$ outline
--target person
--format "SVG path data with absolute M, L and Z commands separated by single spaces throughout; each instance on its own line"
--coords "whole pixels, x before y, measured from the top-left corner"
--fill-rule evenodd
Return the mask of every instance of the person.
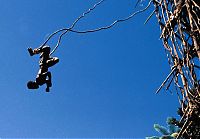
M 30 56 L 32 56 L 36 54 L 40 54 L 40 58 L 39 65 L 40 68 L 35 81 L 29 81 L 27 84 L 28 89 L 38 89 L 40 85 L 41 86 L 45 84 L 46 84 L 46 92 L 48 92 L 50 91 L 50 87 L 52 87 L 51 76 L 51 72 L 48 71 L 48 68 L 53 66 L 59 62 L 59 59 L 56 57 L 50 57 L 50 47 L 46 45 L 45 46 L 37 48 L 33 50 L 31 49 L 33 48 L 28 48 L 28 53 L 29 51 Z

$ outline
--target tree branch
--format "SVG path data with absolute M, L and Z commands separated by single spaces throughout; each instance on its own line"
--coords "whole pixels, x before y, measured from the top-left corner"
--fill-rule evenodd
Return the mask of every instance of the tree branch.
M 171 76 L 177 69 L 175 66 L 171 71 L 170 73 L 166 78 L 158 89 L 157 88 L 156 94 L 159 93 L 159 92 L 165 84 L 169 79 Z M 174 76 L 175 76 L 175 75 L 174 74 Z

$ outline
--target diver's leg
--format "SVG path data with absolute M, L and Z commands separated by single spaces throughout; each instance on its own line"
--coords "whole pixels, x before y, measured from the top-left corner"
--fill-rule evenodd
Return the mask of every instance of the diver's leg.
M 29 47 L 28 50 L 28 51 L 31 57 L 32 56 L 35 54 L 38 54 L 43 52 L 44 53 L 47 55 L 51 54 L 50 53 L 50 47 L 46 45 L 46 46 L 41 47 L 37 48 L 36 47 L 33 51 L 33 49 Z
M 51 48 L 50 47 L 46 45 L 47 46 L 44 46 L 42 47 L 41 52 L 42 52 L 46 55 L 50 55 L 50 52 Z
M 28 51 L 31 57 L 32 56 L 34 55 L 32 48 L 28 48 Z
M 49 67 L 53 66 L 59 62 L 59 58 L 57 57 L 52 57 L 54 58 L 49 58 L 51 59 L 47 60 L 47 66 Z

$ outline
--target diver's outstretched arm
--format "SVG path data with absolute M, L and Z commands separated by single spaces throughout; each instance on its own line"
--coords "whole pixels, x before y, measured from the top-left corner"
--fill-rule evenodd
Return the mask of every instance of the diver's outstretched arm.
M 47 72 L 46 74 L 47 74 L 48 79 L 46 79 L 46 86 L 47 84 L 46 92 L 49 92 L 50 90 L 51 85 L 52 87 L 51 76 L 51 72 Z

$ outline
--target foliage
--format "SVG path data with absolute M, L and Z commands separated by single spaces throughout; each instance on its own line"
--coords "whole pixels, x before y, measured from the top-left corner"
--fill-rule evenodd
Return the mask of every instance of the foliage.
M 180 130 L 180 128 L 178 126 L 174 125 L 174 118 L 170 117 L 168 118 L 167 119 L 167 127 L 169 128 L 165 128 L 165 127 L 158 124 L 154 124 L 154 129 L 161 134 L 161 137 L 155 136 L 150 137 L 146 137 L 146 139 L 175 139 L 177 137 L 178 133 Z

